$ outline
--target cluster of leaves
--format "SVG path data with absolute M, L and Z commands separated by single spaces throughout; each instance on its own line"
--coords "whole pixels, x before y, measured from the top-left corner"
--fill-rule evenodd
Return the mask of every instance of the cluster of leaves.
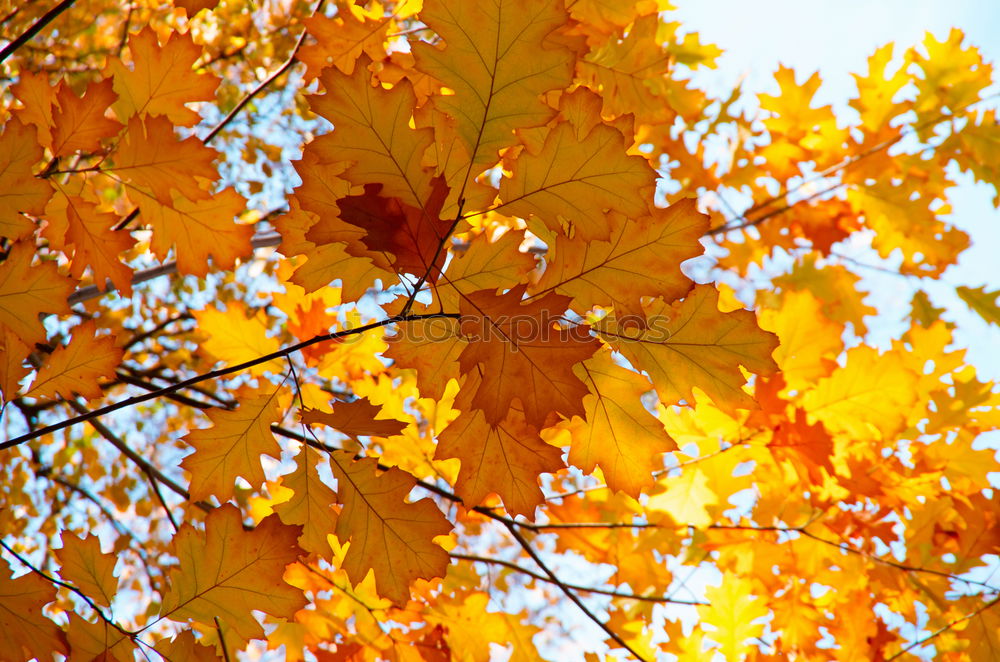
M 982 109 L 994 72 L 957 31 L 898 54 L 889 44 L 872 55 L 847 119 L 813 102 L 821 80 L 778 69 L 778 95 L 714 97 L 692 84 L 692 71 L 712 66 L 720 51 L 680 28 L 663 0 L 408 0 L 360 3 L 65 0 L 50 8 L 23 2 L 2 10 L 4 88 L 0 101 L 0 377 L 6 437 L 0 444 L 0 575 L 0 659 L 227 660 L 240 649 L 282 649 L 286 660 L 486 661 L 498 646 L 518 660 L 559 655 L 571 646 L 614 651 L 640 659 L 909 659 L 988 660 L 1000 646 L 1000 588 L 986 576 L 1000 548 L 999 505 L 987 475 L 999 465 L 977 438 L 1000 425 L 1000 397 L 952 343 L 953 328 L 925 292 L 970 244 L 946 218 L 956 170 L 998 187 L 996 111 Z M 850 250 L 869 245 L 867 256 L 904 277 L 914 298 L 898 339 L 879 349 L 866 342 L 871 315 Z M 986 320 L 1000 323 L 995 293 L 960 285 L 955 292 Z

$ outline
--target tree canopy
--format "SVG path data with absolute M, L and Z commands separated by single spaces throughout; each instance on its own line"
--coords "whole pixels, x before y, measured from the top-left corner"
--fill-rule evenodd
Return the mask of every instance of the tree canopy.
M 491 659 L 785 660 L 994 660 L 1000 647 L 1000 503 L 989 474 L 1000 470 L 988 432 L 1000 427 L 1000 389 L 978 374 L 954 340 L 955 320 L 929 293 L 976 239 L 954 225 L 949 201 L 961 179 L 1000 185 L 1000 142 L 991 66 L 960 31 L 874 51 L 842 111 L 815 102 L 821 76 L 779 67 L 774 95 L 700 89 L 696 76 L 723 52 L 676 21 L 666 0 L 263 0 L 15 0 L 0 3 L 0 427 L 0 660 L 235 660 L 240 651 L 294 661 L 486 662 Z M 911 303 L 901 317 L 860 286 L 865 268 L 892 272 Z M 979 283 L 955 283 L 953 294 L 987 322 L 1000 325 L 999 292 Z M 891 342 L 876 342 L 872 329 L 889 324 L 900 330 Z

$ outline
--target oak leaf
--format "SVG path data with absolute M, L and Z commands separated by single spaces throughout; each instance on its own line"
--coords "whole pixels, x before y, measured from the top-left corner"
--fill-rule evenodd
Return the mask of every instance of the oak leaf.
M 166 660 L 184 660 L 192 662 L 224 662 L 224 658 L 220 657 L 212 647 L 202 645 L 197 643 L 192 630 L 186 630 L 181 632 L 171 640 L 163 639 L 157 642 L 154 648 Z
M 608 214 L 608 220 L 611 236 L 608 241 L 589 241 L 557 235 L 554 246 L 547 258 L 545 271 L 531 292 L 535 294 L 552 290 L 572 297 L 572 306 L 578 310 L 588 310 L 596 306 L 613 306 L 623 315 L 642 315 L 641 300 L 643 296 L 656 297 L 672 300 L 682 297 L 690 290 L 692 283 L 680 270 L 679 263 L 702 253 L 703 249 L 699 241 L 708 228 L 708 217 L 696 211 L 695 199 L 684 199 L 665 209 L 653 209 L 651 214 L 633 222 L 618 214 Z
M 399 434 L 407 426 L 406 422 L 390 418 L 377 418 L 382 409 L 366 400 L 360 399 L 352 402 L 342 402 L 334 401 L 332 413 L 311 409 L 302 412 L 302 422 L 306 424 L 322 424 L 349 436 L 373 436 L 386 437 Z
M 987 291 L 985 286 L 974 288 L 963 286 L 958 286 L 955 293 L 974 311 L 979 314 L 982 319 L 991 324 L 1000 326 L 1000 306 L 996 303 L 1000 294 L 1000 290 Z
M 217 620 L 227 633 L 233 633 L 242 642 L 263 637 L 264 631 L 252 614 L 256 610 L 278 618 L 290 618 L 307 603 L 301 592 L 283 581 L 282 576 L 287 566 L 295 562 L 303 552 L 295 542 L 301 531 L 300 527 L 283 525 L 275 514 L 267 517 L 251 531 L 245 531 L 240 510 L 229 504 L 215 509 L 206 516 L 204 533 L 188 523 L 184 523 L 174 538 L 174 551 L 180 565 L 171 573 L 169 587 L 164 594 L 161 614 L 175 621 L 194 621 L 213 629 Z
M 269 427 L 280 418 L 278 397 L 281 389 L 266 388 L 241 394 L 240 404 L 235 411 L 211 410 L 208 415 L 213 427 L 194 430 L 184 437 L 185 443 L 194 448 L 194 452 L 183 459 L 181 466 L 191 474 L 190 494 L 194 500 L 206 499 L 214 495 L 224 502 L 234 495 L 234 485 L 236 477 L 242 477 L 255 487 L 264 483 L 265 476 L 261 463 L 263 454 L 278 458 L 282 452 Z
M 110 606 L 118 590 L 118 581 L 114 573 L 117 557 L 112 554 L 102 552 L 99 538 L 91 533 L 81 538 L 64 531 L 61 536 L 63 547 L 54 551 L 60 565 L 59 573 L 62 578 L 74 585 L 99 605 Z
M 492 493 L 499 495 L 509 513 L 532 518 L 536 507 L 545 499 L 538 483 L 541 473 L 553 473 L 564 467 L 560 450 L 544 442 L 540 437 L 537 429 L 528 424 L 520 410 L 512 407 L 504 420 L 494 425 L 488 424 L 481 410 L 464 411 L 439 434 L 435 459 L 458 458 L 461 462 L 461 468 L 457 477 L 456 490 L 468 507 L 479 505 Z M 478 374 L 473 373 L 465 380 L 479 380 Z
M 566 87 L 572 80 L 573 55 L 567 48 L 546 39 L 547 35 L 566 23 L 566 16 L 561 2 L 550 0 L 508 0 L 484 3 L 447 3 L 440 0 L 427 0 L 420 14 L 421 20 L 444 40 L 443 48 L 422 42 L 413 45 L 417 68 L 439 79 L 452 93 L 434 97 L 434 107 L 455 118 L 457 139 L 463 144 L 466 159 L 450 167 L 456 172 L 448 184 L 457 189 L 466 189 L 466 183 L 499 160 L 499 151 L 516 144 L 515 129 L 544 125 L 556 112 L 540 98 L 545 92 Z
M 457 310 L 462 296 L 466 293 L 486 289 L 509 289 L 524 281 L 529 273 L 537 265 L 533 254 L 519 250 L 526 236 L 519 231 L 507 231 L 499 239 L 491 240 L 488 233 L 482 233 L 475 236 L 462 248 L 452 247 L 453 252 L 441 285 L 435 289 L 435 296 L 445 310 L 452 311 Z
M 53 112 L 56 96 L 60 86 L 50 84 L 48 72 L 34 72 L 21 70 L 18 74 L 16 83 L 9 88 L 12 95 L 22 103 L 24 107 L 15 111 L 15 117 L 19 119 L 21 123 L 34 125 L 38 133 L 38 143 L 43 147 L 51 147 L 52 143 Z
M 527 422 L 538 429 L 543 428 L 552 412 L 568 416 L 584 414 L 583 399 L 588 393 L 586 386 L 573 372 L 573 364 L 591 357 L 601 344 L 589 334 L 589 326 L 582 324 L 565 327 L 557 324 L 567 309 L 569 298 L 552 293 L 522 303 L 525 288 L 522 284 L 499 296 L 491 290 L 481 290 L 467 295 L 461 302 L 461 333 L 468 343 L 459 357 L 462 372 L 466 374 L 478 371 L 482 378 L 471 400 L 471 406 L 483 410 L 487 424 L 497 424 L 504 420 L 514 400 L 520 401 Z
M 202 350 L 213 357 L 228 364 L 242 363 L 277 351 L 281 345 L 278 340 L 267 335 L 268 330 L 266 317 L 261 310 L 254 310 L 252 316 L 248 316 L 245 305 L 239 301 L 228 303 L 224 311 L 213 308 L 193 312 L 200 331 L 208 334 L 208 338 L 200 344 Z M 279 371 L 283 366 L 280 361 L 276 360 L 250 368 L 253 374 L 263 374 L 266 370 Z
M 36 130 L 16 118 L 7 122 L 0 137 L 0 236 L 13 241 L 30 235 L 36 226 L 21 213 L 39 215 L 43 213 L 45 206 L 53 190 L 48 182 L 34 177 L 33 168 L 42 159 L 43 151 L 36 138 Z
M 31 353 L 32 349 L 22 342 L 10 328 L 1 328 L 0 333 L 0 395 L 0 402 L 5 403 L 13 399 L 20 389 L 20 382 L 32 371 L 24 365 L 25 361 Z
M 662 423 L 644 407 L 640 397 L 652 390 L 652 386 L 646 378 L 615 363 L 611 351 L 603 350 L 576 367 L 575 371 L 587 385 L 590 392 L 583 400 L 587 415 L 583 418 L 575 417 L 566 425 L 572 439 L 568 461 L 589 474 L 599 465 L 609 489 L 622 491 L 637 498 L 641 490 L 653 484 L 653 473 L 658 467 L 656 461 L 661 454 L 678 448 L 666 432 Z
M 439 399 L 443 396 L 449 381 L 460 377 L 459 357 L 466 344 L 460 333 L 460 321 L 447 317 L 439 317 L 411 320 L 399 323 L 396 334 L 385 338 L 388 348 L 383 355 L 400 367 L 414 369 L 418 388 L 424 396 Z M 413 314 L 429 314 L 437 310 L 419 303 L 411 308 Z
M 431 173 L 422 167 L 423 154 L 433 141 L 433 131 L 429 129 L 411 129 L 409 124 L 415 104 L 415 97 L 409 81 L 405 80 L 388 90 L 372 84 L 368 56 L 362 56 L 349 77 L 333 69 L 325 69 L 320 78 L 327 93 L 309 98 L 311 110 L 334 123 L 335 130 L 314 140 L 306 149 L 326 160 L 352 162 L 343 177 L 354 184 L 382 184 L 381 195 L 397 199 L 421 209 L 431 192 Z
M 218 179 L 219 174 L 213 163 L 217 154 L 193 136 L 180 140 L 175 136 L 173 125 L 164 117 L 151 117 L 143 121 L 134 116 L 129 122 L 125 134 L 114 155 L 114 165 L 110 170 L 126 178 L 132 186 L 139 187 L 142 192 L 154 198 L 159 204 L 167 206 L 173 204 L 173 191 L 189 200 L 205 200 L 211 197 L 211 193 L 202 186 L 202 181 L 212 183 Z
M 298 539 L 300 546 L 305 550 L 319 555 L 324 558 L 329 558 L 332 552 L 327 536 L 333 534 L 336 526 L 337 514 L 332 507 L 336 500 L 336 493 L 324 483 L 319 474 L 318 465 L 320 456 L 310 452 L 307 447 L 303 447 L 296 459 L 296 471 L 282 476 L 282 487 L 290 489 L 292 494 L 289 500 L 274 506 L 274 510 L 284 523 L 302 526 L 302 533 Z
M 55 349 L 42 366 L 26 395 L 37 398 L 49 398 L 58 395 L 65 399 L 71 399 L 77 394 L 89 400 L 102 396 L 100 380 L 113 377 L 116 369 L 122 360 L 124 352 L 113 336 L 97 336 L 97 326 L 95 321 L 87 321 L 73 329 L 73 336 L 68 344 Z
M 781 369 L 784 382 L 792 389 L 800 390 L 812 385 L 819 379 L 828 375 L 835 366 L 835 360 L 843 348 L 843 326 L 828 319 L 824 313 L 826 306 L 807 290 L 786 292 L 780 310 L 761 309 L 760 319 L 763 326 L 778 336 L 780 344 L 773 354 L 775 361 Z
M 105 112 L 117 98 L 109 78 L 99 82 L 91 83 L 82 98 L 73 93 L 69 86 L 65 84 L 61 85 L 56 97 L 58 109 L 53 112 L 52 148 L 54 156 L 65 156 L 78 151 L 91 152 L 99 150 L 101 140 L 114 136 L 122 127 L 121 123 L 105 116 Z
M 42 608 L 47 604 L 56 600 L 55 586 L 33 573 L 11 579 L 9 566 L 5 560 L 0 559 L 0 647 L 6 658 L 16 662 L 50 658 L 53 652 L 68 653 L 65 635 L 55 623 L 43 615 Z
M 194 43 L 190 34 L 173 33 L 161 47 L 153 27 L 148 26 L 129 37 L 128 43 L 133 65 L 131 70 L 120 59 L 111 58 L 108 69 L 114 75 L 114 90 L 120 97 L 113 107 L 120 119 L 151 116 L 165 116 L 173 125 L 192 126 L 202 119 L 198 113 L 187 107 L 187 103 L 213 100 L 220 79 L 213 75 L 192 72 L 192 67 L 202 54 L 201 49 Z
M 347 6 L 347 11 L 339 11 L 336 17 L 328 17 L 318 13 L 305 19 L 303 25 L 316 42 L 303 45 L 297 53 L 297 59 L 306 65 L 305 77 L 310 78 L 318 77 L 324 68 L 334 66 L 346 75 L 352 75 L 358 59 L 363 53 L 376 62 L 387 58 L 384 42 L 388 31 L 393 24 L 390 16 L 382 16 L 367 8 L 354 4 Z
M 720 650 L 725 660 L 740 660 L 753 648 L 753 644 L 747 642 L 760 636 L 764 631 L 764 625 L 762 621 L 770 612 L 763 600 L 753 596 L 753 585 L 751 581 L 734 573 L 727 572 L 723 575 L 720 587 L 709 587 L 705 590 L 709 606 L 699 606 L 698 611 L 703 623 L 715 629 L 707 636 L 720 645 Z
M 73 290 L 73 282 L 60 275 L 54 262 L 44 261 L 37 265 L 32 265 L 33 246 L 23 241 L 14 244 L 10 249 L 5 260 L 0 265 L 0 326 L 13 332 L 21 342 L 30 347 L 45 341 L 46 335 L 39 317 L 43 313 L 66 314 L 70 312 L 66 299 Z
M 448 554 L 433 541 L 433 537 L 447 534 L 453 527 L 429 498 L 410 503 L 405 499 L 415 484 L 415 479 L 401 469 L 392 468 L 380 474 L 376 473 L 376 461 L 369 458 L 354 461 L 348 452 L 330 453 L 332 471 L 338 483 L 338 500 L 343 506 L 337 522 L 336 534 L 342 543 L 351 542 L 342 566 L 354 584 L 361 582 L 369 571 L 373 571 L 378 593 L 398 606 L 404 605 L 410 597 L 410 584 L 418 578 L 427 579 L 443 576 L 449 561 Z
M 645 307 L 645 329 L 637 330 L 631 325 L 601 327 L 601 334 L 638 369 L 648 373 L 662 401 L 667 405 L 683 401 L 694 403 L 693 389 L 697 388 L 705 392 L 722 409 L 731 411 L 736 408 L 754 409 L 754 400 L 742 388 L 746 381 L 739 366 L 760 374 L 770 374 L 778 369 L 770 355 L 779 343 L 775 336 L 758 328 L 753 312 L 741 310 L 724 313 L 718 310 L 718 292 L 710 285 L 697 285 L 683 301 L 669 304 L 658 299 Z
M 546 132 L 543 145 L 538 152 L 524 151 L 513 161 L 511 177 L 501 180 L 499 194 L 502 204 L 496 208 L 506 214 L 524 217 L 536 216 L 551 230 L 560 232 L 565 221 L 575 229 L 575 235 L 585 240 L 607 240 L 611 233 L 604 216 L 606 211 L 613 210 L 634 218 L 647 213 L 647 192 L 655 185 L 656 174 L 643 157 L 628 154 L 625 138 L 619 129 L 604 123 L 600 115 L 600 98 L 584 90 L 579 90 L 573 95 L 581 95 L 586 106 L 585 122 L 562 120 Z
M 69 660 L 87 660 L 91 662 L 128 662 L 135 658 L 138 647 L 130 638 L 103 620 L 92 622 L 85 620 L 77 614 L 71 613 L 66 631 L 66 635 L 70 650 Z

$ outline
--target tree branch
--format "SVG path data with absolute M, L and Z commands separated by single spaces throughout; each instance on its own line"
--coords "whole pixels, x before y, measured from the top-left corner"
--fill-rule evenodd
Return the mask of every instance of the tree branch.
M 53 20 L 75 3 L 75 0 L 63 0 L 41 17 L 31 26 L 27 30 L 10 42 L 0 50 L 0 64 L 4 61 L 18 49 L 26 43 L 49 24 Z

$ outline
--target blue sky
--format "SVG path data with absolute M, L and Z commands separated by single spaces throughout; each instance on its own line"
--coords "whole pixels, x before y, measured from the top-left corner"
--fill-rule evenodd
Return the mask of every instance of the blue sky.
M 979 46 L 988 62 L 1000 63 L 1000 0 L 737 0 L 673 0 L 678 9 L 670 16 L 701 36 L 702 41 L 715 43 L 725 50 L 716 70 L 699 73 L 699 81 L 711 89 L 728 90 L 743 75 L 747 92 L 778 92 L 772 76 L 779 63 L 796 69 L 800 81 L 818 69 L 824 82 L 815 99 L 840 111 L 857 91 L 850 73 L 867 71 L 867 58 L 878 46 L 895 41 L 898 52 L 922 40 L 928 31 L 941 39 L 955 26 L 965 32 L 967 42 Z M 902 328 L 889 322 L 906 314 L 915 285 L 926 289 L 936 305 L 947 307 L 946 318 L 957 323 L 956 344 L 969 349 L 968 357 L 979 369 L 981 378 L 1000 380 L 1000 329 L 989 326 L 952 294 L 956 285 L 1000 287 L 1000 271 L 996 257 L 1000 252 L 1000 213 L 992 205 L 993 188 L 972 183 L 970 178 L 958 174 L 959 188 L 955 191 L 951 221 L 971 235 L 973 245 L 938 282 L 896 277 L 871 270 L 855 269 L 865 280 L 862 286 L 873 293 L 869 301 L 886 312 L 883 325 L 872 325 L 874 343 L 885 346 Z M 871 264 L 879 262 L 875 254 L 859 249 L 848 254 Z

